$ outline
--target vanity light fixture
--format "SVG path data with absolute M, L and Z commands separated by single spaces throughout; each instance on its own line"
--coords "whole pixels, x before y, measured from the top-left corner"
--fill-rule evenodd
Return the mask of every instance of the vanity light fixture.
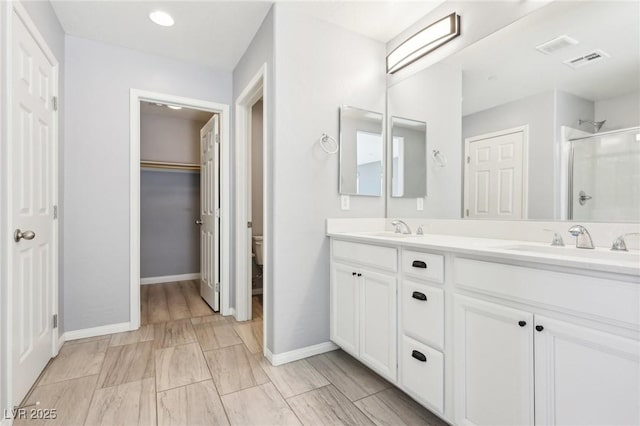
M 168 108 L 175 110 L 181 110 L 182 108 L 181 106 L 173 105 L 167 105 Z
M 174 20 L 172 16 L 166 12 L 162 11 L 154 11 L 149 14 L 150 20 L 160 26 L 169 27 L 174 25 Z
M 393 74 L 460 35 L 460 17 L 457 13 L 453 13 L 441 19 L 421 30 L 406 40 L 393 50 L 386 58 L 387 64 L 387 73 Z

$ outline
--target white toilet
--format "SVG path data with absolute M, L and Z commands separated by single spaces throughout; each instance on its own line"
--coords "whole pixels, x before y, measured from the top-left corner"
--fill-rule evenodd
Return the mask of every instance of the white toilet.
M 255 257 L 255 261 L 258 266 L 262 266 L 263 264 L 263 236 L 259 236 L 255 235 L 257 236 L 253 236 L 253 252 Z

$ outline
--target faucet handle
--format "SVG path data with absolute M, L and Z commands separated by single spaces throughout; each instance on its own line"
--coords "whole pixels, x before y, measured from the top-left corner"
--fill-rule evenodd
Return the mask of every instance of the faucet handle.
M 420 225 L 417 230 L 416 233 L 416 235 L 424 235 L 423 225 Z
M 633 232 L 635 233 L 629 233 L 623 234 L 616 238 L 614 241 L 610 250 L 613 251 L 628 251 L 625 240 L 625 237 L 632 235 L 640 235 L 640 233 L 639 233 Z
M 555 233 L 554 234 L 553 239 L 551 243 L 552 246 L 565 246 L 562 236 L 556 231 L 551 229 L 544 229 L 544 231 L 551 232 Z

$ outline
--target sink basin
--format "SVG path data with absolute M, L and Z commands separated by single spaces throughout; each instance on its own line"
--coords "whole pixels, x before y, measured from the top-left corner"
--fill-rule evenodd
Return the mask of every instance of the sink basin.
M 574 247 L 568 246 L 563 247 L 549 246 L 527 245 L 526 244 L 504 247 L 502 249 L 514 251 L 554 255 L 576 257 L 585 259 L 604 260 L 630 262 L 637 262 L 640 266 L 640 252 L 630 252 L 612 251 L 603 248 L 589 249 L 579 249 Z
M 410 234 L 405 234 L 397 233 L 389 231 L 377 231 L 375 232 L 367 232 L 361 233 L 361 235 L 374 237 L 395 238 L 405 238 L 414 236 L 416 235 Z

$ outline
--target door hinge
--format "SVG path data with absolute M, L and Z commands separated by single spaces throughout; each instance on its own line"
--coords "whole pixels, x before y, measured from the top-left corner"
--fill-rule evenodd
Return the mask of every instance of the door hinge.
M 466 215 L 468 218 L 469 214 L 469 209 L 466 209 Z
M 54 111 L 57 111 L 58 109 L 58 98 L 57 96 L 53 96 L 51 100 L 52 104 L 52 107 Z
M 470 162 L 470 156 L 467 156 L 466 161 L 468 165 Z
M 215 217 L 220 218 L 221 216 L 221 210 L 220 208 L 216 208 L 215 211 Z
M 54 329 L 58 328 L 58 316 L 59 315 L 55 314 L 53 316 L 53 327 Z
M 55 205 L 53 207 L 53 219 L 57 219 L 58 217 L 58 207 L 59 206 Z
M 248 221 L 247 224 L 247 228 L 252 228 L 252 221 Z
M 220 284 L 221 283 L 217 282 L 215 284 L 215 291 L 218 292 L 219 292 L 220 288 Z
M 219 134 L 215 134 L 215 135 L 214 139 L 216 144 L 219 144 L 220 142 L 220 138 Z

